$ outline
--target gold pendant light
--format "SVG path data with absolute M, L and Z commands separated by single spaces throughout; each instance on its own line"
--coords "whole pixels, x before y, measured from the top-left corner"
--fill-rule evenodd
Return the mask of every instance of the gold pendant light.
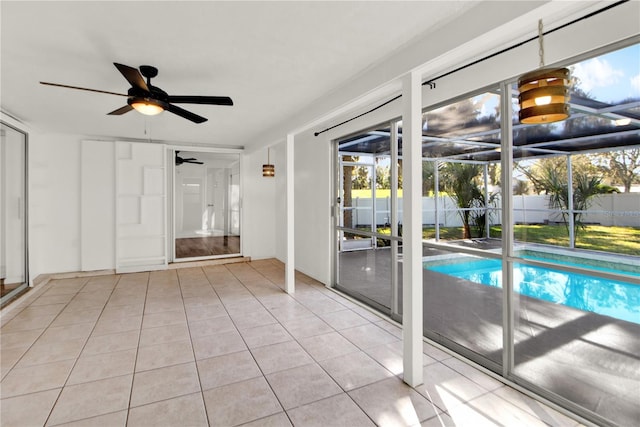
M 274 177 L 275 175 L 275 168 L 273 164 L 270 164 L 270 150 L 268 147 L 268 160 L 267 164 L 263 164 L 262 168 L 263 176 L 264 177 Z
M 531 124 L 539 124 L 550 123 L 566 119 L 570 114 L 570 108 L 569 104 L 571 79 L 570 72 L 567 68 L 544 68 L 544 52 L 542 19 L 538 24 L 539 38 L 540 69 L 525 74 L 518 79 L 519 101 L 520 106 L 519 117 L 520 123 Z

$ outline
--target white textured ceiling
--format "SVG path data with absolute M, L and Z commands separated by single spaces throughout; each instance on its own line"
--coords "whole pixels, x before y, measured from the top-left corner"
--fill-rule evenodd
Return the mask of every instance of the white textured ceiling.
M 473 6 L 474 2 L 452 1 L 404 1 L 243 2 L 197 1 L 131 2 L 111 1 L 61 2 L 1 1 L 1 64 L 0 99 L 2 110 L 40 131 L 77 134 L 95 137 L 152 139 L 224 146 L 252 146 L 261 132 L 282 123 L 318 98 L 391 55 L 396 49 L 454 18 Z M 179 104 L 184 108 L 210 119 L 202 124 L 196 124 L 167 112 L 149 118 L 133 111 L 121 116 L 107 116 L 108 112 L 126 104 L 126 98 L 117 96 L 39 85 L 39 80 L 123 93 L 130 87 L 114 66 L 113 61 L 136 67 L 143 64 L 156 66 L 160 73 L 151 83 L 174 95 L 221 95 L 233 97 L 235 105 L 231 107 Z

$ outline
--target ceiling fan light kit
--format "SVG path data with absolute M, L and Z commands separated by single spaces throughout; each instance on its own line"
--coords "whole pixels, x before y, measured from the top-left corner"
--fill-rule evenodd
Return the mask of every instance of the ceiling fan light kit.
M 148 65 L 143 65 L 138 69 L 114 62 L 115 67 L 119 70 L 131 86 L 126 94 L 46 82 L 40 82 L 41 84 L 108 94 L 127 97 L 127 104 L 107 114 L 110 115 L 122 115 L 134 109 L 144 115 L 156 115 L 165 110 L 196 123 L 202 123 L 208 120 L 205 118 L 175 105 L 173 103 L 232 106 L 233 102 L 231 98 L 226 96 L 172 96 L 158 87 L 151 85 L 151 78 L 158 76 L 158 69 Z
M 148 98 L 132 97 L 127 100 L 129 105 L 142 114 L 147 115 L 157 115 L 164 111 L 165 109 L 158 101 Z

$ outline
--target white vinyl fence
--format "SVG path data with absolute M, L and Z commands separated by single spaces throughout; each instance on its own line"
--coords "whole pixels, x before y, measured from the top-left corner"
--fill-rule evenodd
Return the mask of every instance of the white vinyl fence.
M 595 196 L 590 207 L 582 216 L 582 222 L 610 226 L 623 226 L 640 227 L 640 193 L 621 193 Z M 561 214 L 556 210 L 550 210 L 547 195 L 519 195 L 513 197 L 514 219 L 515 223 L 532 224 L 563 222 Z M 441 227 L 458 227 L 462 225 L 455 203 L 449 196 L 438 197 L 438 221 Z M 373 214 L 372 198 L 356 198 L 352 200 L 353 224 L 359 226 L 371 226 Z M 390 220 L 390 210 L 391 202 L 389 197 L 376 199 L 375 212 L 375 224 L 380 225 L 388 224 Z M 436 206 L 434 197 L 422 197 L 422 225 L 434 225 L 436 221 Z M 501 199 L 497 197 L 490 213 L 490 224 L 501 224 Z M 399 210 L 398 214 L 399 222 L 402 223 L 402 198 L 398 198 L 398 204 Z

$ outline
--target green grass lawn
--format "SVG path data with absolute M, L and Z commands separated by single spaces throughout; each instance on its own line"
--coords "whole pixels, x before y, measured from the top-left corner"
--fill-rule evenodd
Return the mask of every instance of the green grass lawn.
M 576 248 L 590 250 L 609 252 L 613 253 L 640 256 L 640 227 L 623 227 L 592 225 L 588 225 L 583 229 L 579 229 L 576 239 Z M 569 240 L 567 228 L 563 224 L 553 225 L 515 225 L 515 241 L 545 244 L 563 247 L 569 247 Z M 441 227 L 440 232 L 440 240 L 455 240 L 463 238 L 462 227 Z M 423 239 L 435 239 L 435 227 L 423 227 Z M 501 226 L 492 226 L 490 236 L 496 238 L 501 238 Z M 389 234 L 389 228 L 379 228 L 378 233 Z

